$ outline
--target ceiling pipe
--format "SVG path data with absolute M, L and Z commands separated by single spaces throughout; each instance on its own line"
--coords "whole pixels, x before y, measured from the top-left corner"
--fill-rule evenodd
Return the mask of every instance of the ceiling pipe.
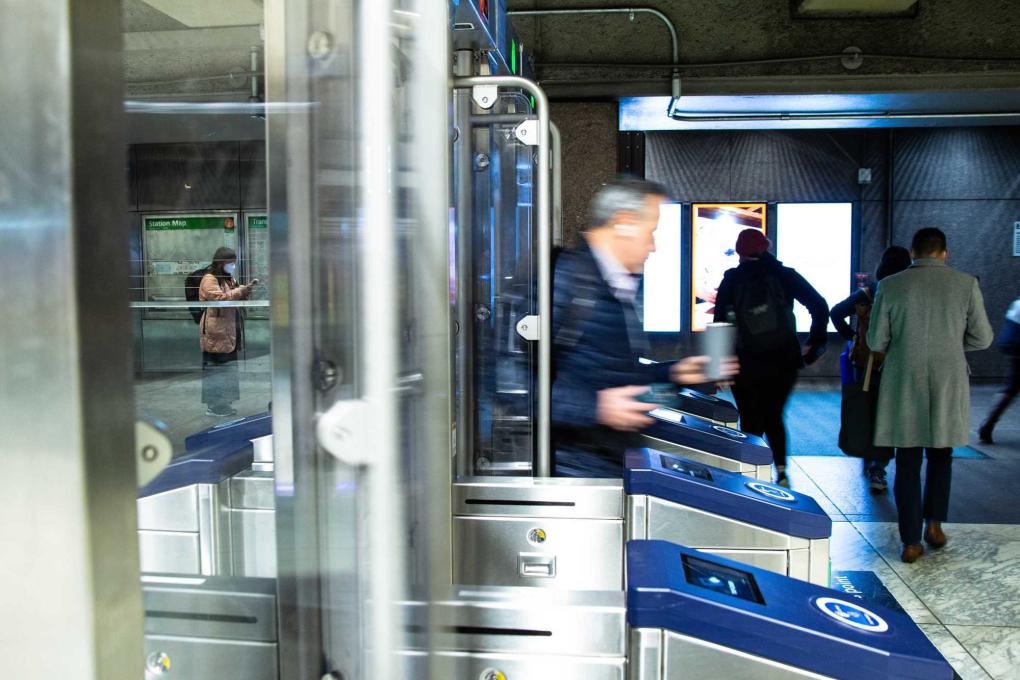
M 738 122 L 799 121 L 868 120 L 947 120 L 1020 118 L 1020 112 L 964 112 L 956 113 L 914 112 L 855 112 L 797 113 L 745 113 L 696 114 L 680 112 L 671 104 L 668 116 L 677 121 L 692 123 Z
M 507 16 L 549 16 L 619 14 L 629 14 L 631 21 L 637 13 L 649 14 L 657 18 L 665 24 L 670 33 L 672 50 L 671 96 L 675 99 L 679 98 L 681 94 L 679 52 L 678 35 L 675 26 L 669 17 L 657 9 L 644 7 L 621 7 L 619 8 L 582 8 L 527 10 L 516 10 L 507 12 Z

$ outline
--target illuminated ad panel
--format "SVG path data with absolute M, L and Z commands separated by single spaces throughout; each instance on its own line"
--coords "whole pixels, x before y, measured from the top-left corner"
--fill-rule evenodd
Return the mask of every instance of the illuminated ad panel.
M 740 263 L 735 248 L 738 234 L 745 229 L 754 228 L 766 233 L 765 203 L 722 203 L 716 204 L 693 204 L 692 212 L 692 330 L 696 332 L 704 330 L 705 326 L 713 321 L 717 291 L 725 272 Z
M 849 295 L 851 283 L 852 203 L 793 203 L 777 205 L 777 256 L 784 264 L 798 271 L 825 299 L 831 307 Z M 802 305 L 794 304 L 798 332 L 809 332 L 811 323 L 810 315 Z M 829 321 L 829 332 L 835 332 L 835 328 Z
M 660 205 L 660 216 L 655 235 L 656 249 L 645 262 L 643 290 L 644 328 L 646 332 L 679 332 L 681 328 L 681 236 L 682 204 L 664 203 Z

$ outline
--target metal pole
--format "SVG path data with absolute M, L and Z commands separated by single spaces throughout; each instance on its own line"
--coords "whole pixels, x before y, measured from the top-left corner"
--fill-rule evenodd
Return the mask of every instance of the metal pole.
M 548 99 L 542 89 L 534 82 L 524 78 L 513 76 L 484 76 L 480 77 L 460 77 L 454 79 L 454 88 L 469 88 L 486 85 L 527 90 L 535 98 L 538 111 L 539 127 L 536 212 L 538 217 L 538 313 L 539 317 L 538 364 L 538 393 L 537 443 L 533 472 L 536 477 L 547 477 L 551 475 L 551 368 L 552 346 L 551 318 L 552 314 L 552 282 L 551 259 L 552 242 L 550 186 L 550 124 Z
M 555 123 L 550 122 L 552 175 L 552 221 L 553 245 L 560 248 L 563 244 L 562 199 L 562 142 L 559 130 Z
M 0 566 L 4 623 L 0 639 L 0 677 L 14 679 L 136 680 L 143 672 L 143 613 L 139 568 L 132 348 L 128 233 L 121 227 L 127 206 L 123 101 L 120 3 L 113 0 L 78 2 L 40 0 L 31 3 L 0 1 L 0 97 L 5 111 L 0 129 L 0 267 L 5 279 L 0 337 L 0 440 L 3 555 Z
M 360 272 L 363 397 L 371 406 L 375 452 L 366 470 L 369 507 L 366 538 L 370 605 L 368 627 L 369 651 L 366 678 L 402 678 L 400 658 L 395 652 L 402 648 L 403 628 L 399 619 L 398 603 L 405 596 L 404 507 L 399 478 L 399 422 L 396 395 L 398 356 L 396 225 L 394 205 L 394 148 L 397 138 L 392 104 L 397 95 L 392 60 L 392 0 L 372 0 L 361 3 L 358 18 L 360 36 L 358 116 L 361 138 L 359 165 L 362 174 L 360 185 L 362 217 L 359 224 L 362 266 Z
M 456 236 L 456 372 L 458 389 L 455 396 L 457 417 L 456 436 L 456 472 L 459 477 L 473 474 L 473 463 L 475 436 L 474 351 L 473 315 L 471 308 L 473 297 L 473 232 L 474 226 L 472 192 L 472 137 L 470 121 L 472 111 L 471 90 L 455 89 L 453 115 L 457 138 L 454 143 L 455 201 L 457 231 Z M 456 53 L 455 74 L 470 76 L 473 68 L 473 52 L 462 49 Z

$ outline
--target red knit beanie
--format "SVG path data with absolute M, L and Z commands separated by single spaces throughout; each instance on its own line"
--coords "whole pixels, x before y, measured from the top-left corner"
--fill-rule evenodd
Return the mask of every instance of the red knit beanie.
M 749 228 L 740 232 L 736 244 L 735 249 L 738 255 L 742 257 L 758 257 L 769 249 L 771 243 L 767 237 L 758 229 Z

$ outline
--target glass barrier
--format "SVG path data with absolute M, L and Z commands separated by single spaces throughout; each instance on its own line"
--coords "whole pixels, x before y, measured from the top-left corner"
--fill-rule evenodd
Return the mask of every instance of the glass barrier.
M 272 397 L 270 339 L 268 320 L 269 302 L 263 299 L 233 302 L 132 302 L 135 352 L 135 399 L 138 418 L 162 423 L 174 446 L 175 456 L 184 455 L 186 436 L 224 423 L 269 411 Z M 240 318 L 237 332 L 241 342 L 235 351 L 218 356 L 203 351 L 201 345 L 202 324 L 208 309 L 219 315 L 231 314 Z

